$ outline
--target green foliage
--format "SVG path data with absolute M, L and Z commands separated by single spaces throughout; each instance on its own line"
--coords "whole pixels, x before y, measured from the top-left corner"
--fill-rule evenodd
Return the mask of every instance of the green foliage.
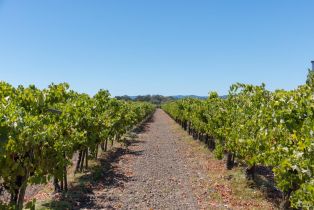
M 25 209 L 35 210 L 35 207 L 36 199 L 33 199 L 33 200 L 27 203 L 26 202 Z
M 15 205 L 17 209 L 21 209 L 23 205 L 24 190 L 28 184 L 33 184 L 46 183 L 51 176 L 62 179 L 64 175 L 64 168 L 71 164 L 73 155 L 78 151 L 87 149 L 92 154 L 97 151 L 98 145 L 102 143 L 107 139 L 113 139 L 114 136 L 121 136 L 146 117 L 154 110 L 154 106 L 148 103 L 130 102 L 121 101 L 111 98 L 108 91 L 100 90 L 93 98 L 86 94 L 80 94 L 68 89 L 69 85 L 65 83 L 56 85 L 52 83 L 47 89 L 41 90 L 32 85 L 28 87 L 19 86 L 17 89 L 6 83 L 0 82 L 0 182 L 5 187 L 14 199 L 11 203 L 11 206 Z M 31 204 L 27 205 L 31 208 Z
M 314 187 L 313 183 L 314 173 L 314 101 L 312 81 L 313 73 L 309 72 L 307 84 L 299 87 L 292 91 L 279 90 L 272 92 L 265 89 L 265 85 L 257 86 L 237 83 L 231 86 L 227 99 L 220 99 L 216 93 L 210 93 L 208 100 L 188 99 L 184 99 L 164 104 L 162 108 L 176 120 L 182 124 L 187 124 L 192 129 L 205 134 L 215 139 L 216 143 L 214 154 L 219 158 L 223 157 L 224 152 L 235 154 L 237 158 L 244 162 L 249 166 L 260 165 L 271 166 L 275 175 L 276 184 L 289 198 L 289 195 L 292 207 L 308 209 L 314 206 Z
M 224 155 L 224 148 L 221 144 L 217 144 L 215 149 L 214 152 L 215 157 L 220 160 L 223 159 Z

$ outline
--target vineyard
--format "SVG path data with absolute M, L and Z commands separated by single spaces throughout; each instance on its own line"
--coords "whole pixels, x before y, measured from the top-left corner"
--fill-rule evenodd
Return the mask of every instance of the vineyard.
M 68 84 L 52 84 L 48 88 L 41 90 L 33 86 L 26 87 L 20 86 L 16 88 L 4 82 L 0 82 L 0 89 L 0 188 L 10 193 L 10 203 L 0 203 L 0 209 L 22 209 L 27 185 L 46 183 L 52 180 L 56 191 L 67 191 L 68 186 L 67 179 L 67 169 L 72 163 L 73 156 L 78 155 L 75 170 L 80 171 L 88 167 L 89 158 L 97 158 L 100 148 L 106 152 L 109 143 L 116 141 L 123 141 L 123 135 L 150 115 L 154 110 L 154 106 L 147 103 L 121 101 L 110 97 L 107 91 L 101 90 L 93 97 L 70 90 Z M 26 207 L 33 208 L 34 202 L 29 202 Z
M 272 92 L 265 89 L 265 85 L 257 86 L 242 84 L 232 85 L 226 99 L 219 98 L 217 93 L 212 92 L 207 100 L 203 100 L 188 98 L 165 104 L 162 108 L 195 138 L 203 140 L 219 159 L 226 155 L 226 165 L 229 170 L 237 162 L 247 166 L 247 174 L 249 178 L 254 180 L 256 167 L 263 166 L 271 168 L 274 174 L 276 186 L 284 193 L 287 209 L 290 205 L 295 208 L 313 209 L 314 203 L 314 122 L 314 110 L 313 77 L 312 72 L 309 72 L 307 83 L 291 91 L 277 90 Z
M 212 0 L 150 0 L 123 1 L 105 0 L 83 1 L 78 0 L 58 1 L 29 0 L 25 1 L 0 0 L 0 205 L 0 210 L 249 210 L 314 210 L 314 38 L 314 0 L 299 1 L 293 0 L 262 0 L 258 1 Z
M 70 167 L 74 168 L 75 172 L 83 172 L 88 169 L 90 159 L 96 160 L 102 151 L 108 151 L 108 145 L 126 140 L 125 135 L 151 117 L 156 107 L 150 103 L 121 100 L 111 97 L 108 91 L 100 90 L 92 97 L 87 94 L 78 93 L 70 89 L 68 84 L 51 84 L 48 88 L 39 89 L 32 85 L 28 87 L 20 86 L 16 87 L 1 81 L 0 86 L 0 193 L 6 192 L 11 196 L 7 202 L 0 202 L 0 209 L 12 209 L 35 208 L 35 199 L 24 204 L 27 186 L 52 183 L 55 192 L 64 193 L 68 192 L 68 176 Z M 274 187 L 283 194 L 283 208 L 312 209 L 314 205 L 314 131 L 314 113 L 313 74 L 310 70 L 306 84 L 290 91 L 281 90 L 271 91 L 267 90 L 264 84 L 257 86 L 238 83 L 231 86 L 227 97 L 221 99 L 216 92 L 210 92 L 208 99 L 185 98 L 164 103 L 161 108 L 167 113 L 195 139 L 202 140 L 217 158 L 226 160 L 226 168 L 230 170 L 239 165 L 246 167 L 246 178 L 255 181 L 258 168 L 264 167 L 270 170 L 274 177 Z M 186 146 L 178 146 L 177 139 L 183 138 L 174 133 L 171 123 L 164 112 L 159 109 L 155 114 L 156 122 L 152 122 L 143 142 L 149 142 L 145 145 L 134 147 L 136 151 L 123 154 L 128 155 L 146 152 L 142 158 L 138 158 L 137 177 L 144 182 L 131 182 L 122 195 L 135 202 L 123 204 L 128 208 L 147 208 L 151 206 L 138 206 L 137 203 L 148 195 L 152 197 L 161 196 L 165 198 L 176 195 L 166 203 L 161 202 L 150 204 L 161 208 L 174 207 L 197 209 L 197 205 L 188 189 L 191 188 L 188 178 L 194 171 L 187 169 L 183 157 L 178 148 L 186 148 Z M 183 193 L 181 188 L 175 189 L 178 185 L 174 180 L 184 184 Z M 182 194 L 172 194 L 172 190 L 176 190 Z M 143 186 L 148 188 L 147 192 L 142 191 Z M 204 196 L 207 192 L 205 188 L 205 192 L 198 196 Z M 186 203 L 177 202 L 185 199 Z M 201 181 L 205 178 L 197 178 Z M 210 198 L 205 196 L 204 200 Z M 115 192 L 110 193 L 115 196 Z

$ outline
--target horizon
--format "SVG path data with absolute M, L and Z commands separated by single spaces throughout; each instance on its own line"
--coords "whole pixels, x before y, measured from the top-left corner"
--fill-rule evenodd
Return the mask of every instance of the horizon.
M 113 97 L 117 96 L 160 95 L 166 96 L 185 95 L 207 96 L 210 91 L 216 91 L 220 95 L 227 95 L 230 85 L 237 82 L 258 85 L 265 83 L 268 90 L 282 89 L 291 90 L 305 83 L 307 73 L 314 58 L 314 41 L 311 36 L 314 32 L 312 25 L 314 2 L 308 0 L 300 2 L 289 0 L 254 2 L 243 0 L 235 2 L 229 1 L 167 1 L 149 2 L 142 0 L 115 2 L 117 1 L 45 1 L 33 0 L 22 2 L 0 0 L 0 47 L 0 80 L 16 86 L 20 84 L 26 86 L 33 84 L 42 89 L 53 83 L 67 82 L 73 90 L 93 95 L 100 89 L 108 90 Z

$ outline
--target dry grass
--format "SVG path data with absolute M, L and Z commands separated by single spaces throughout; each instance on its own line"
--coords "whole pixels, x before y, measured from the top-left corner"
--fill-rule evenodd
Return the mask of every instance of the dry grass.
M 214 156 L 212 152 L 208 149 L 204 143 L 194 139 L 185 132 L 178 124 L 174 124 L 173 129 L 180 137 L 187 146 L 185 153 L 186 157 L 190 159 L 191 162 L 198 163 L 198 170 L 203 170 L 208 176 L 207 182 L 200 187 L 206 188 L 208 194 L 203 199 L 212 207 L 209 209 L 274 209 L 278 209 L 277 205 L 269 201 L 265 193 L 254 185 L 257 185 L 246 179 L 244 168 L 240 166 L 239 167 L 235 167 L 231 170 L 227 170 L 225 166 L 225 160 L 217 160 Z

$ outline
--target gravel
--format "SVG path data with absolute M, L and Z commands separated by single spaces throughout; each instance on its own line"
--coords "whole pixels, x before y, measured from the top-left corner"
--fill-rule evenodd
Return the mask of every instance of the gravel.
M 191 177 L 194 171 L 189 171 L 189 167 L 187 167 L 185 160 L 180 153 L 180 138 L 172 129 L 173 120 L 161 110 L 159 108 L 155 113 L 151 121 L 149 121 L 137 135 L 138 138 L 128 147 L 128 152 L 121 156 L 113 163 L 113 167 L 117 174 L 123 174 L 129 178 L 121 180 L 116 180 L 120 184 L 98 190 L 94 190 L 93 206 L 90 206 L 84 209 L 178 209 L 183 210 L 194 209 L 198 209 L 197 200 L 192 192 Z

